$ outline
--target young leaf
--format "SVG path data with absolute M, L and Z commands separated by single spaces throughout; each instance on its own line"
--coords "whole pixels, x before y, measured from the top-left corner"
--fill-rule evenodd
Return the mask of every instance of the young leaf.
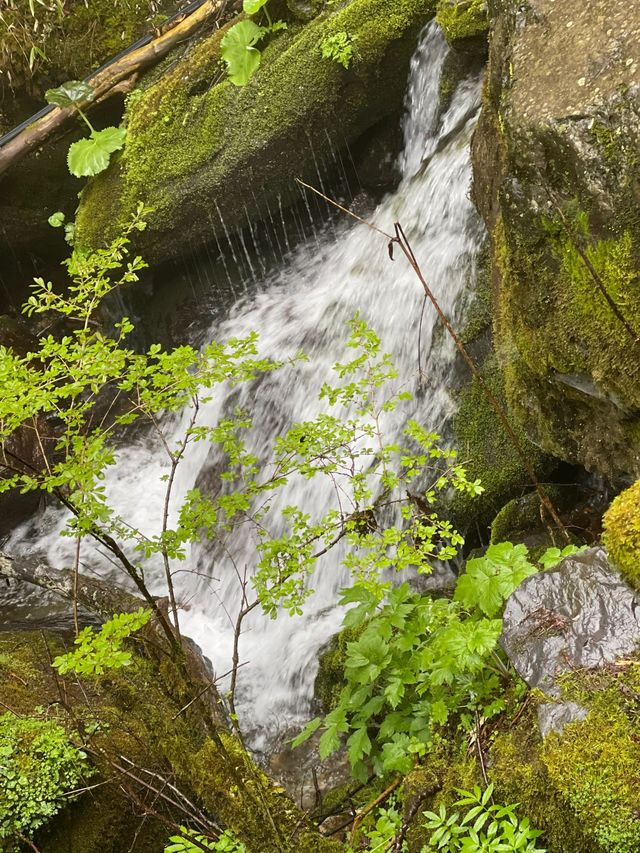
M 247 84 L 260 65 L 261 59 L 261 52 L 254 47 L 264 35 L 264 29 L 253 22 L 246 20 L 234 25 L 225 35 L 221 43 L 221 57 L 225 61 L 230 81 L 239 87 Z
M 243 10 L 245 14 L 249 15 L 253 15 L 256 13 L 266 4 L 267 0 L 243 0 Z
M 64 224 L 65 220 L 65 216 L 63 212 L 57 211 L 48 218 L 48 222 L 50 226 L 55 227 L 60 227 Z
M 306 742 L 321 725 L 321 718 L 316 718 L 308 722 L 301 732 L 293 739 L 291 741 L 291 746 L 295 748 Z
M 93 91 L 92 87 L 82 81 L 73 80 L 64 83 L 60 86 L 56 88 L 45 91 L 45 100 L 50 104 L 64 108 L 76 105 L 90 99 L 93 95 Z
M 70 146 L 67 159 L 70 173 L 78 177 L 93 176 L 105 170 L 109 163 L 111 153 L 115 152 L 123 147 L 126 133 L 124 128 L 108 127 L 100 131 L 93 131 L 89 137 L 77 141 Z

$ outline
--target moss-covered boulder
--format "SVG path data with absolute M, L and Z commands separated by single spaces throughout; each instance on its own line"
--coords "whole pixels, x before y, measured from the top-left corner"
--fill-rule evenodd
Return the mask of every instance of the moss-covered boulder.
M 220 65 L 220 43 L 225 30 L 217 31 L 182 57 L 170 59 L 163 72 L 131 94 L 126 111 L 127 139 L 123 154 L 106 173 L 91 181 L 83 193 L 77 222 L 79 242 L 94 245 L 108 240 L 141 200 L 153 208 L 142 248 L 148 259 L 162 260 L 183 252 L 188 242 L 190 246 L 238 228 L 267 213 L 267 205 L 300 197 L 296 176 L 318 183 L 317 164 L 402 107 L 409 65 L 419 31 L 435 12 L 435 0 L 350 0 L 345 4 L 324 4 L 321 13 L 304 25 L 291 16 L 287 30 L 270 37 L 259 69 L 247 86 L 240 88 L 228 81 Z M 322 56 L 321 45 L 330 36 L 345 32 L 351 37 L 355 48 L 349 69 Z
M 480 47 L 484 45 L 489 27 L 489 20 L 487 0 L 440 0 L 438 5 L 437 20 L 440 25 L 449 44 L 456 49 L 467 49 L 471 47 Z
M 612 502 L 603 519 L 604 532 L 603 540 L 611 560 L 624 576 L 636 589 L 640 589 L 640 480 L 624 491 Z
M 538 730 L 535 700 L 512 721 L 505 718 L 494 733 L 488 757 L 488 772 L 500 800 L 521 802 L 521 812 L 527 814 L 533 824 L 545 830 L 544 846 L 552 853 L 633 853 L 640 848 L 640 790 L 637 784 L 637 771 L 640 754 L 636 732 L 638 721 L 639 662 L 628 662 L 622 667 L 574 673 L 564 685 L 564 698 L 576 701 L 589 710 L 583 720 L 571 722 L 559 733 L 550 733 L 543 742 Z
M 330 853 L 342 847 L 321 837 L 281 788 L 275 787 L 244 751 L 238 740 L 221 726 L 202 703 L 205 696 L 215 695 L 210 680 L 186 682 L 183 668 L 158 646 L 159 636 L 146 628 L 135 645 L 132 665 L 121 670 L 112 670 L 94 679 L 61 678 L 54 673 L 49 661 L 64 650 L 64 638 L 45 632 L 0 634 L 0 703 L 14 715 L 55 720 L 88 755 L 94 771 L 89 784 L 94 786 L 64 807 L 36 837 L 37 848 L 48 853 L 148 853 L 162 851 L 172 828 L 189 822 L 189 816 L 202 812 L 236 833 L 249 850 Z
M 551 454 L 610 477 L 640 473 L 640 348 L 635 339 L 640 329 L 640 157 L 640 20 L 625 0 L 601 0 L 587 5 L 580 0 L 534 0 L 524 5 L 512 0 L 493 0 L 490 58 L 483 111 L 473 145 L 475 199 L 491 232 L 494 294 L 494 336 L 510 408 L 536 442 Z

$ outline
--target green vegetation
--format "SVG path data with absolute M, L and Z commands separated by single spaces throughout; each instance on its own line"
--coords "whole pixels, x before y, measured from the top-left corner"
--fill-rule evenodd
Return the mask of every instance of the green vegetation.
M 425 828 L 432 833 L 424 853 L 429 849 L 436 849 L 445 853 L 479 853 L 483 851 L 499 853 L 546 853 L 535 842 L 543 833 L 530 827 L 527 817 L 521 820 L 516 815 L 517 804 L 503 806 L 492 803 L 493 785 L 489 784 L 484 792 L 477 786 L 471 791 L 458 790 L 461 798 L 454 803 L 454 807 L 467 806 L 466 812 L 461 816 L 459 811 L 449 815 L 445 806 L 441 806 L 438 813 L 426 812 Z
M 175 221 L 189 221 L 193 239 L 211 238 L 210 199 L 217 198 L 229 229 L 246 223 L 246 206 L 252 216 L 251 190 L 264 185 L 266 202 L 281 195 L 284 205 L 293 193 L 290 175 L 309 175 L 309 138 L 313 139 L 314 153 L 319 159 L 335 147 L 351 141 L 402 105 L 408 66 L 419 30 L 435 11 L 435 0 L 354 0 L 343 7 L 330 7 L 305 25 L 291 23 L 288 30 L 275 34 L 264 47 L 260 66 L 246 86 L 238 86 L 220 76 L 220 48 L 228 26 L 193 46 L 184 59 L 167 69 L 156 82 L 151 78 L 129 98 L 125 118 L 127 136 L 124 154 L 84 189 L 77 221 L 78 240 L 84 247 L 104 246 L 125 226 L 140 199 L 153 208 L 143 249 L 149 260 L 177 251 Z M 322 40 L 340 32 L 347 32 L 357 45 L 348 76 L 339 64 L 321 58 Z M 214 214 L 213 229 L 222 228 Z M 339 138 L 332 128 L 340 127 Z
M 147 624 L 151 615 L 151 611 L 140 608 L 136 612 L 116 614 L 97 633 L 90 627 L 83 629 L 74 640 L 78 648 L 74 651 L 55 658 L 52 664 L 62 676 L 70 671 L 84 676 L 99 675 L 110 669 L 118 669 L 125 666 L 130 666 L 132 662 L 132 653 L 122 648 L 123 641 Z
M 627 581 L 636 588 L 640 588 L 640 481 L 637 482 L 621 493 L 612 503 L 605 515 L 603 521 L 604 531 L 603 540 L 612 561 L 624 576 Z
M 165 0 L 87 0 L 83 3 L 72 0 L 52 0 L 48 3 L 37 0 L 4 0 L 0 12 L 0 73 L 13 89 L 25 88 L 30 92 L 41 79 L 59 80 L 69 76 L 83 77 L 100 64 L 126 47 L 142 34 L 163 21 L 165 12 L 172 8 L 172 3 Z
M 488 719 L 506 708 L 502 694 L 512 673 L 497 644 L 503 626 L 499 617 L 505 601 L 525 578 L 539 569 L 528 559 L 526 546 L 506 543 L 491 546 L 483 557 L 469 560 L 457 584 L 453 601 L 413 593 L 407 583 L 389 591 L 361 582 L 342 592 L 342 603 L 356 605 L 345 614 L 344 628 L 361 632 L 358 639 L 347 643 L 344 676 L 346 681 L 336 705 L 325 717 L 312 720 L 292 743 L 299 745 L 320 728 L 324 728 L 319 747 L 321 759 L 336 751 L 345 739 L 354 778 L 364 783 L 371 769 L 378 775 L 410 772 L 415 758 L 426 754 L 452 718 L 468 729 L 477 713 Z M 577 549 L 570 546 L 563 552 L 556 548 L 542 556 L 540 563 L 547 568 Z
M 99 131 L 94 128 L 81 108 L 81 104 L 85 103 L 93 96 L 93 91 L 89 85 L 81 81 L 71 80 L 54 89 L 47 90 L 45 97 L 48 103 L 63 108 L 72 107 L 87 125 L 90 131 L 90 137 L 76 141 L 70 146 L 67 159 L 69 171 L 77 177 L 94 176 L 108 168 L 111 155 L 123 147 L 125 138 L 124 128 L 107 127 Z M 52 223 L 54 227 L 62 223 L 56 220 Z
M 323 58 L 331 60 L 341 65 L 347 70 L 350 66 L 353 58 L 354 48 L 354 40 L 346 31 L 341 31 L 330 36 L 327 36 L 321 43 L 321 51 Z
M 270 32 L 277 32 L 288 27 L 283 21 L 272 22 L 266 5 L 267 0 L 243 0 L 243 11 L 248 15 L 252 15 L 263 9 L 268 21 L 268 26 L 259 26 L 252 21 L 248 20 L 241 21 L 233 25 L 226 33 L 220 43 L 220 55 L 227 67 L 229 80 L 237 86 L 245 86 L 253 76 L 259 67 L 262 59 L 261 51 L 255 46 Z
M 64 803 L 69 801 L 68 794 L 92 774 L 85 754 L 71 742 L 64 728 L 52 720 L 16 717 L 12 712 L 0 716 L 0 843 L 7 852 L 18 849 L 19 841 L 29 837 L 61 809 Z
M 464 40 L 480 36 L 487 32 L 489 24 L 487 0 L 440 0 L 437 13 L 437 20 L 442 28 L 448 42 L 454 45 Z
M 165 847 L 164 853 L 199 853 L 203 850 L 218 853 L 247 853 L 247 848 L 235 838 L 234 834 L 226 830 L 215 840 L 208 839 L 203 835 L 181 826 L 181 834 L 173 836 L 169 839 L 171 843 Z

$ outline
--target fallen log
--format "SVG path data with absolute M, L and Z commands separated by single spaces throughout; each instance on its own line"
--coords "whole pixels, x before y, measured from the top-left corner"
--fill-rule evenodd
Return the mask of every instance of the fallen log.
M 148 43 L 126 54 L 111 64 L 92 75 L 86 81 L 93 89 L 92 97 L 78 106 L 84 110 L 99 100 L 102 100 L 125 79 L 144 70 L 164 58 L 171 49 L 194 34 L 202 25 L 214 16 L 219 17 L 228 5 L 228 0 L 205 0 L 205 2 L 190 14 L 176 20 L 173 26 Z M 58 129 L 77 114 L 74 107 L 56 107 L 26 127 L 10 141 L 0 148 L 0 175 L 40 145 Z

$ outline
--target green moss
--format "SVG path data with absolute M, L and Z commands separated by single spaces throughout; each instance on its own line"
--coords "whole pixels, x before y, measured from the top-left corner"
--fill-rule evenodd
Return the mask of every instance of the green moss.
M 62 812 L 36 839 L 38 848 L 49 853 L 118 853 L 129 848 L 135 837 L 134 853 L 155 853 L 163 848 L 168 832 L 162 821 L 149 816 L 140 824 L 139 809 L 121 789 L 131 784 L 134 795 L 145 799 L 149 792 L 140 789 L 125 775 L 114 778 L 113 761 L 121 765 L 128 760 L 159 778 L 171 778 L 191 801 L 205 807 L 249 842 L 249 850 L 282 851 L 306 850 L 327 853 L 341 848 L 317 835 L 282 789 L 275 788 L 233 737 L 223 730 L 216 733 L 197 702 L 184 707 L 199 687 L 199 680 L 188 690 L 181 668 L 162 653 L 150 634 L 150 643 L 138 644 L 132 666 L 83 683 L 82 688 L 71 680 L 65 681 L 64 696 L 79 727 L 89 731 L 99 724 L 90 741 L 96 774 L 92 782 L 101 784 Z M 0 702 L 18 714 L 32 714 L 37 704 L 55 710 L 61 700 L 58 686 L 48 660 L 63 650 L 59 639 L 53 635 L 27 634 L 0 635 L 0 666 L 5 677 L 0 682 Z M 164 814 L 168 804 L 154 797 L 154 809 Z M 181 820 L 183 815 L 170 814 L 171 820 Z M 278 842 L 277 835 L 286 839 L 286 844 Z M 61 711 L 58 719 L 67 719 Z
M 475 379 L 461 391 L 460 405 L 454 421 L 455 443 L 470 479 L 480 478 L 486 492 L 474 499 L 472 505 L 456 495 L 452 503 L 452 514 L 454 519 L 468 517 L 470 510 L 482 525 L 487 525 L 505 503 L 530 480 L 519 455 L 479 383 Z M 503 379 L 496 357 L 492 354 L 482 367 L 481 374 L 486 384 L 502 405 L 506 407 Z M 522 429 L 516 427 L 520 442 L 531 463 L 540 470 L 545 465 L 545 457 L 526 437 Z
M 442 28 L 447 41 L 452 45 L 458 45 L 465 40 L 484 35 L 488 30 L 489 24 L 488 9 L 486 0 L 440 0 L 437 12 L 437 21 Z
M 554 787 L 541 754 L 542 742 L 538 729 L 535 703 L 533 701 L 513 725 L 508 720 L 494 736 L 488 758 L 488 772 L 495 789 L 496 800 L 502 802 L 520 802 L 519 814 L 528 816 L 531 824 L 545 831 L 542 841 L 546 849 L 555 853 L 605 853 L 599 845 L 584 832 L 581 822 L 573 812 L 569 804 Z
M 464 324 L 460 333 L 460 337 L 465 346 L 469 346 L 478 340 L 484 334 L 491 331 L 492 323 L 493 301 L 491 283 L 491 263 L 489 246 L 486 242 L 477 259 L 475 279 L 471 302 L 464 314 Z
M 640 443 L 630 444 L 638 418 L 632 413 L 640 407 L 640 386 L 636 378 L 637 350 L 630 336 L 605 299 L 596 281 L 563 227 L 537 216 L 530 220 L 528 235 L 513 230 L 500 218 L 492 231 L 494 261 L 500 284 L 494 326 L 496 348 L 504 368 L 506 395 L 510 408 L 521 422 L 525 422 L 539 443 L 547 451 L 611 476 L 617 470 L 635 470 Z M 629 230 L 616 237 L 591 239 L 585 214 L 573 214 L 571 226 L 597 276 L 633 328 L 640 328 L 640 280 L 638 272 L 638 245 Z
M 222 747 L 208 739 L 182 770 L 191 782 L 200 800 L 243 840 L 249 850 L 260 850 L 266 853 L 304 850 L 310 853 L 333 853 L 342 849 L 342 845 L 311 832 L 299 810 L 282 790 L 272 786 L 264 773 L 251 760 L 235 738 L 223 733 L 220 735 Z
M 537 531 L 542 530 L 546 531 L 547 523 L 546 517 L 541 509 L 540 497 L 537 492 L 531 492 L 523 496 L 515 498 L 508 502 L 497 514 L 491 523 L 491 542 L 495 543 L 508 541 L 516 542 Z M 563 496 L 563 490 L 557 487 L 548 487 L 544 490 L 556 509 L 563 509 L 567 502 L 567 496 Z
M 588 834 L 608 853 L 635 853 L 640 847 L 640 789 L 637 783 L 640 752 L 637 730 L 640 714 L 638 702 L 640 687 L 640 670 L 637 662 L 618 671 L 600 670 L 590 673 L 577 673 L 566 677 L 563 694 L 589 707 L 590 711 L 584 720 L 567 725 L 561 735 L 550 734 L 543 745 L 542 756 L 555 789 L 563 796 Z
M 604 534 L 603 541 L 611 559 L 614 564 L 633 587 L 640 588 L 640 480 L 624 491 L 612 502 L 603 519 Z
M 346 683 L 344 675 L 346 657 L 348 644 L 357 640 L 364 629 L 364 625 L 357 629 L 344 628 L 332 638 L 328 646 L 319 653 L 319 667 L 314 686 L 314 693 L 317 699 L 321 702 L 324 712 L 328 713 L 336 707 L 342 690 Z
M 193 240 L 209 238 L 222 229 L 216 206 L 221 210 L 229 230 L 265 213 L 260 206 L 282 193 L 285 201 L 297 191 L 290 177 L 309 173 L 311 145 L 318 161 L 332 148 L 356 137 L 402 104 L 409 59 L 419 30 L 434 13 L 435 0 L 352 0 L 346 7 L 325 12 L 305 26 L 296 25 L 270 39 L 264 51 L 261 67 L 246 87 L 238 88 L 225 79 L 218 58 L 223 29 L 194 47 L 185 58 L 166 70 L 159 80 L 128 101 L 126 147 L 118 163 L 86 187 L 79 210 L 77 236 L 82 244 L 97 245 L 107 240 L 140 199 L 154 208 L 145 238 L 149 258 L 167 256 L 183 249 L 174 223 L 187 221 Z M 357 48 L 349 71 L 321 57 L 320 46 L 323 38 L 343 30 L 353 36 Z M 259 186 L 261 202 L 254 201 Z

